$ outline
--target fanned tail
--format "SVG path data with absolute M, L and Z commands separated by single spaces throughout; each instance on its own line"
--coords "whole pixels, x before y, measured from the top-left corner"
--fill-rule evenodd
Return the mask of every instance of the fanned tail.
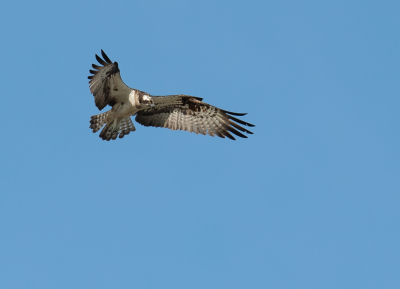
M 99 136 L 101 138 L 108 141 L 112 139 L 113 140 L 115 140 L 119 135 L 119 138 L 123 138 L 124 136 L 129 134 L 131 131 L 135 131 L 136 130 L 132 121 L 130 117 L 125 118 L 119 121 L 115 120 L 110 124 L 106 124 L 106 125 L 101 132 Z M 102 126 L 105 123 L 103 122 Z
M 107 118 L 108 115 L 110 111 L 108 111 L 97 115 L 91 116 L 90 125 L 91 123 L 90 127 L 93 131 L 93 133 L 94 133 L 101 129 L 106 122 Z

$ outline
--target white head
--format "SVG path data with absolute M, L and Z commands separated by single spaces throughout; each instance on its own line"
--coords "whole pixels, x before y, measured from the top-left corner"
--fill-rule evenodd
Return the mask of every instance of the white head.
M 154 107 L 154 102 L 150 95 L 147 94 L 143 94 L 139 96 L 139 102 L 142 108 L 147 108 Z

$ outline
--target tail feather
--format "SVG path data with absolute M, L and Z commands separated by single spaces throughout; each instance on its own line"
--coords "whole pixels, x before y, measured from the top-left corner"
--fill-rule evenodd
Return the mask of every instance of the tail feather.
M 103 139 L 108 141 L 112 139 L 114 140 L 116 139 L 118 135 L 118 131 L 113 130 L 111 127 L 111 125 L 107 124 L 103 129 L 100 134 L 99 137 Z
M 102 130 L 99 136 L 101 138 L 108 141 L 112 139 L 113 140 L 115 140 L 119 135 L 119 138 L 123 138 L 124 136 L 129 134 L 131 131 L 135 131 L 136 130 L 132 121 L 130 117 L 127 117 L 127 118 L 120 120 L 117 123 L 113 122 L 110 124 L 106 124 L 106 125 Z M 101 117 L 96 118 L 96 117 L 101 115 L 99 115 L 92 117 L 92 119 L 91 124 L 92 122 L 91 128 L 93 128 L 93 132 L 95 132 L 102 128 L 105 123 L 105 117 L 103 122 L 101 121 Z M 100 121 L 93 121 L 93 118 Z
M 93 133 L 94 133 L 101 129 L 106 122 L 107 118 L 108 115 L 110 111 L 108 111 L 97 115 L 91 116 L 90 125 L 91 123 L 90 127 L 93 131 Z
M 131 131 L 135 131 L 136 130 L 132 121 L 130 117 L 123 119 L 120 124 L 119 137 L 119 138 L 123 138 L 124 136 L 129 134 Z

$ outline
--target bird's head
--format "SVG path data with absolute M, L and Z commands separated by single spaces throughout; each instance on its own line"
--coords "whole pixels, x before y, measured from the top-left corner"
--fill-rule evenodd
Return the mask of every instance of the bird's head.
M 155 106 L 154 103 L 154 102 L 150 95 L 145 94 L 141 97 L 139 97 L 139 100 L 141 107 L 147 109 L 147 108 L 151 108 Z

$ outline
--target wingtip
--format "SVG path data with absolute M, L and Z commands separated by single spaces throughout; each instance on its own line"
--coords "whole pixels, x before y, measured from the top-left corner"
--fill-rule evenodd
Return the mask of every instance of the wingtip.
M 96 59 L 100 64 L 104 66 L 105 65 L 107 64 L 99 55 L 95 54 Z
M 101 48 L 101 53 L 104 59 L 107 63 L 112 64 L 112 62 L 102 49 Z
M 248 114 L 246 113 L 237 113 L 224 110 L 222 110 L 223 112 L 229 114 L 237 116 L 243 116 Z

